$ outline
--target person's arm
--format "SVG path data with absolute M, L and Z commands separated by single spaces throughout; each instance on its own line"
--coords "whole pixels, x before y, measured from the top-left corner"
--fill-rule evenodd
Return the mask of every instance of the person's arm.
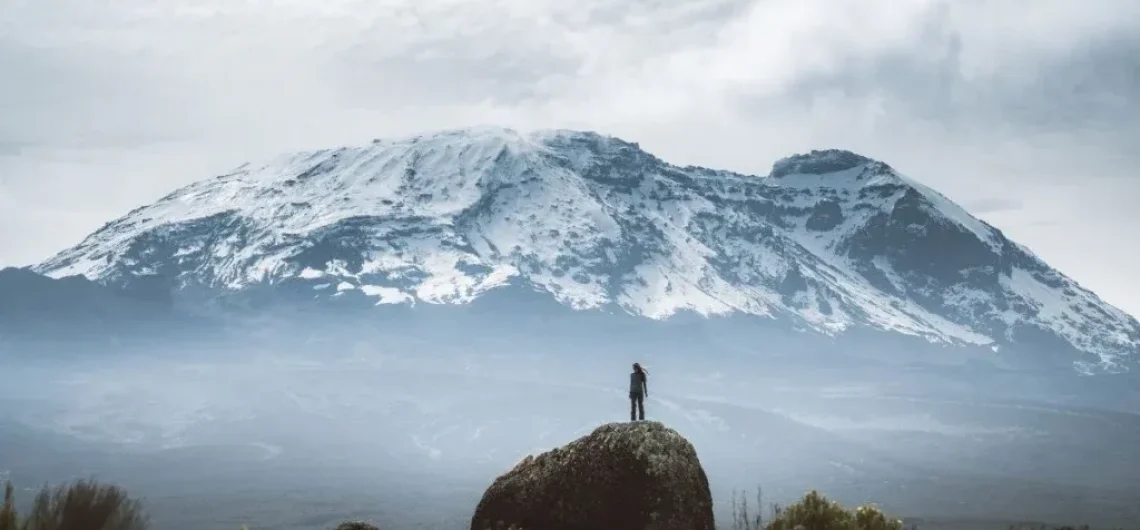
M 642 374 L 642 381 L 643 393 L 645 397 L 648 397 L 648 390 L 647 375 Z

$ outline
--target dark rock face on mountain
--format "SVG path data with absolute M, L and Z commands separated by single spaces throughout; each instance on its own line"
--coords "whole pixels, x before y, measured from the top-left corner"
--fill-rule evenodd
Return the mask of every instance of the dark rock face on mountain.
M 56 279 L 41 275 L 27 269 L 7 268 L 0 271 L 0 334 L 27 334 L 61 327 L 73 330 L 85 329 L 92 331 L 148 321 L 170 313 L 173 307 L 170 292 L 154 279 L 143 277 L 134 277 L 120 288 L 100 284 L 81 276 L 73 276 Z
M 108 224 L 78 244 L 34 268 L 51 277 L 79 275 L 119 288 L 130 288 L 142 275 L 167 278 L 179 303 L 221 307 L 271 307 L 285 300 L 357 308 L 472 304 L 496 293 L 539 293 L 567 309 L 608 312 L 659 320 L 694 315 L 713 318 L 746 317 L 828 337 L 853 337 L 866 330 L 912 337 L 930 344 L 990 352 L 996 362 L 1008 355 L 1038 359 L 1041 365 L 1089 374 L 1126 371 L 1140 360 L 1140 324 L 941 195 L 880 162 L 842 150 L 815 151 L 778 161 L 766 177 L 669 164 L 628 142 L 591 133 L 559 131 L 524 134 L 487 127 L 375 142 L 366 146 L 287 155 L 183 188 Z
M 604 425 L 585 437 L 536 457 L 528 457 L 490 486 L 477 507 L 471 521 L 471 530 L 505 529 L 588 530 L 603 528 L 618 530 L 711 530 L 715 528 L 708 480 L 692 445 L 681 435 L 656 421 Z
M 80 276 L 50 278 L 27 269 L 7 268 L 0 271 L 0 354 L 15 353 L 22 355 L 83 356 L 99 351 L 124 351 L 134 346 L 140 346 L 151 352 L 158 342 L 190 338 L 207 339 L 216 337 L 220 329 L 215 322 L 179 311 L 173 299 L 170 284 L 160 277 L 146 275 L 134 276 L 119 284 L 102 284 Z
M 775 163 L 768 176 L 775 178 L 796 174 L 830 174 L 852 169 L 876 162 L 868 158 L 848 151 L 831 149 L 829 150 L 814 150 L 809 153 L 790 156 Z

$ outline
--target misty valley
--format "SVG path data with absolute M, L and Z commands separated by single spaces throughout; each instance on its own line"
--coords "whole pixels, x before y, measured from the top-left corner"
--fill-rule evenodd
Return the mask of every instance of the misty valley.
M 1024 398 L 1025 392 L 1000 393 L 980 387 L 974 400 L 967 391 L 945 389 L 949 375 L 875 365 L 873 369 L 781 366 L 780 356 L 716 354 L 712 348 L 649 353 L 637 343 L 568 341 L 544 351 L 521 339 L 492 346 L 475 339 L 476 351 L 466 352 L 440 339 L 419 346 L 380 334 L 367 340 L 280 344 L 186 349 L 185 343 L 145 342 L 123 353 L 75 343 L 71 352 L 6 355 L 0 445 L 5 477 L 26 488 L 95 475 L 142 493 L 160 528 L 330 528 L 347 517 L 368 518 L 393 528 L 460 528 L 490 481 L 525 456 L 554 448 L 607 422 L 625 421 L 628 406 L 623 386 L 630 351 L 652 372 L 647 416 L 678 430 L 693 443 L 707 472 L 719 520 L 727 520 L 733 492 L 763 487 L 765 502 L 789 502 L 813 487 L 844 503 L 874 502 L 899 515 L 929 519 L 1069 522 L 1110 525 L 1139 519 L 1134 493 L 1140 489 L 1140 415 Z M 896 378 L 911 382 L 910 389 L 891 385 Z

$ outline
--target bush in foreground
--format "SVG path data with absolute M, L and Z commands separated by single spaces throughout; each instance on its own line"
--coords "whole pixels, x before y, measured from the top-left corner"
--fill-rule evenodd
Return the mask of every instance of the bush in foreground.
M 913 524 L 907 529 L 902 520 L 888 516 L 878 508 L 870 505 L 862 505 L 852 511 L 846 509 L 836 502 L 828 501 L 825 496 L 814 490 L 808 493 L 797 502 L 784 508 L 773 503 L 771 510 L 771 521 L 765 525 L 762 514 L 762 490 L 758 490 L 755 513 L 750 513 L 748 501 L 743 495 L 738 496 L 734 493 L 732 508 L 733 515 L 732 530 L 918 530 L 922 527 Z M 1073 526 L 1033 525 L 1011 525 L 1007 530 L 1091 530 L 1088 525 Z
M 148 530 L 149 520 L 138 500 L 131 499 L 123 489 L 113 485 L 104 485 L 94 481 L 81 480 L 70 484 L 64 484 L 52 489 L 45 485 L 35 498 L 31 511 L 21 520 L 14 506 L 14 488 L 10 482 L 5 485 L 4 503 L 0 511 L 0 530 L 69 530 L 73 529 L 94 530 Z
M 733 530 L 903 530 L 904 526 L 901 520 L 890 517 L 876 507 L 868 505 L 859 506 L 853 511 L 847 509 L 836 502 L 830 501 L 814 489 L 798 501 L 786 507 L 772 506 L 772 520 L 765 525 L 760 514 L 761 497 L 757 497 L 757 514 L 753 517 L 749 517 L 747 501 L 743 499 L 738 503 L 734 498 L 733 507 Z
M 784 508 L 776 508 L 773 521 L 766 526 L 765 530 L 794 530 L 802 528 L 804 530 L 903 530 L 903 524 L 901 520 L 889 517 L 876 507 L 868 505 L 859 506 L 852 512 L 836 502 L 830 501 L 820 493 L 813 490 L 805 495 L 802 499 Z
M 14 505 L 14 489 L 10 482 L 5 483 L 3 504 L 0 508 L 0 530 L 17 530 L 19 527 L 19 520 Z

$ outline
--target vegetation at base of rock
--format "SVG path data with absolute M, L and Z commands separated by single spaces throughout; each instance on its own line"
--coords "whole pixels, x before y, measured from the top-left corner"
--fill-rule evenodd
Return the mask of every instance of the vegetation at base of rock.
M 77 528 L 88 530 L 148 530 L 149 518 L 143 509 L 140 501 L 133 499 L 119 486 L 101 484 L 93 480 L 80 480 L 70 484 L 63 484 L 51 489 L 46 484 L 37 495 L 29 513 L 21 519 L 15 507 L 14 488 L 10 482 L 5 483 L 4 503 L 0 510 L 0 530 L 63 530 Z
M 0 530 L 61 530 L 80 527 L 86 530 L 149 530 L 149 520 L 138 500 L 131 499 L 124 490 L 116 486 L 82 480 L 52 488 L 44 486 L 38 494 L 29 515 L 21 519 L 15 507 L 15 489 L 9 481 L 4 484 L 3 503 L 0 507 Z M 755 514 L 751 512 L 746 497 L 734 495 L 732 503 L 733 519 L 731 530 L 905 530 L 901 520 L 890 517 L 875 506 L 865 505 L 849 510 L 814 490 L 795 503 L 785 507 L 773 504 L 771 508 L 771 520 L 765 525 L 762 513 L 762 490 L 757 489 Z M 1007 530 L 1091 530 L 1088 525 L 1045 526 L 1036 525 L 1010 525 Z M 340 524 L 332 530 L 380 530 L 377 526 L 363 521 L 351 520 Z M 504 530 L 524 530 L 513 523 Z M 92 523 L 75 526 L 75 520 Z M 920 530 L 921 526 L 910 526 L 908 530 Z M 243 524 L 240 530 L 251 530 Z

